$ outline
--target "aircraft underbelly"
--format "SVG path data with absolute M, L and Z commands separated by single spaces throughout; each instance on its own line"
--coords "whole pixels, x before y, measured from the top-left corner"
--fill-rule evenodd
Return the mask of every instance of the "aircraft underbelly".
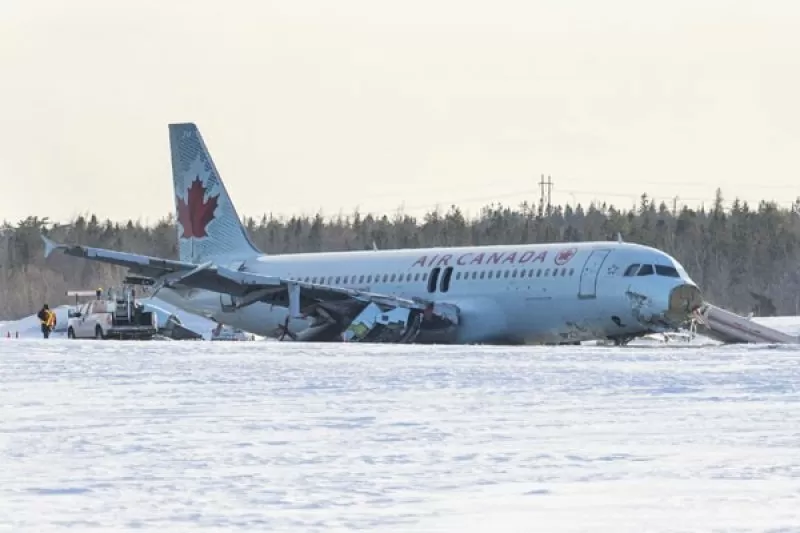
M 288 311 L 287 307 L 276 306 L 263 303 L 257 303 L 234 312 L 227 312 L 219 313 L 217 320 L 241 329 L 258 335 L 270 337 L 277 336 L 281 327 L 285 324 Z M 310 321 L 300 318 L 289 319 L 288 327 L 291 332 L 298 332 L 307 329 Z

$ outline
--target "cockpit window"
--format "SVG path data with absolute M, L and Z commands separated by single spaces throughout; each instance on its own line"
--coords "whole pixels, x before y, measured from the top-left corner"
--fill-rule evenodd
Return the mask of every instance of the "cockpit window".
M 632 264 L 624 271 L 624 276 L 628 277 L 635 276 L 647 276 L 656 274 L 657 275 L 666 277 L 679 278 L 681 277 L 679 270 L 672 266 L 644 264 L 645 265 L 637 264 Z
M 632 264 L 634 265 L 630 265 L 626 270 L 625 269 L 624 276 L 628 277 L 629 276 L 634 276 L 636 271 L 639 267 L 641 265 L 637 264 Z
M 676 278 L 679 278 L 680 276 L 676 268 L 669 266 L 659 265 L 655 265 L 655 268 L 657 275 Z

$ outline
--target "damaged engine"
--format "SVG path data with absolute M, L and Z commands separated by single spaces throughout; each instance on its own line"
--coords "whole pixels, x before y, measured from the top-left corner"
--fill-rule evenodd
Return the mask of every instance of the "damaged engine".
M 459 321 L 457 308 L 446 304 L 436 304 L 423 309 L 396 307 L 369 302 L 365 305 L 361 301 L 346 301 L 318 303 L 303 311 L 304 316 L 313 320 L 312 326 L 297 334 L 289 334 L 286 326 L 282 330 L 294 340 L 312 342 L 358 342 L 404 344 L 408 343 L 431 344 L 450 344 L 456 339 Z

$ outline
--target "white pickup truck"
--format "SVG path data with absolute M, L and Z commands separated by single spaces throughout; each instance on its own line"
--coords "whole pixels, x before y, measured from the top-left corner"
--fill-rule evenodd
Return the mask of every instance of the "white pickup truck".
M 157 326 L 155 314 L 145 310 L 142 305 L 127 299 L 117 301 L 113 300 L 95 299 L 81 305 L 78 310 L 69 312 L 67 332 L 68 337 L 72 339 L 86 338 L 103 339 L 135 339 L 150 340 L 157 332 Z

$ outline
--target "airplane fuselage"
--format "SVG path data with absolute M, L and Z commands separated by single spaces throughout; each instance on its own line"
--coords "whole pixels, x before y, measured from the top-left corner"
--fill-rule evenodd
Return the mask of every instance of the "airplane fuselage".
M 523 245 L 268 255 L 219 261 L 220 265 L 237 270 L 287 278 L 308 283 L 345 287 L 410 298 L 416 297 L 457 306 L 461 314 L 456 343 L 562 343 L 604 338 L 620 338 L 673 329 L 688 313 L 684 307 L 698 305 L 700 293 L 683 268 L 670 256 L 658 250 L 636 244 L 612 242 Z M 237 309 L 232 295 L 200 290 L 163 289 L 158 296 L 177 307 L 262 336 L 275 337 L 287 318 L 288 305 L 257 303 Z M 289 330 L 298 333 L 310 327 L 310 320 L 292 318 L 288 323 Z M 650 265 L 639 269 L 641 275 L 630 275 L 632 265 Z

